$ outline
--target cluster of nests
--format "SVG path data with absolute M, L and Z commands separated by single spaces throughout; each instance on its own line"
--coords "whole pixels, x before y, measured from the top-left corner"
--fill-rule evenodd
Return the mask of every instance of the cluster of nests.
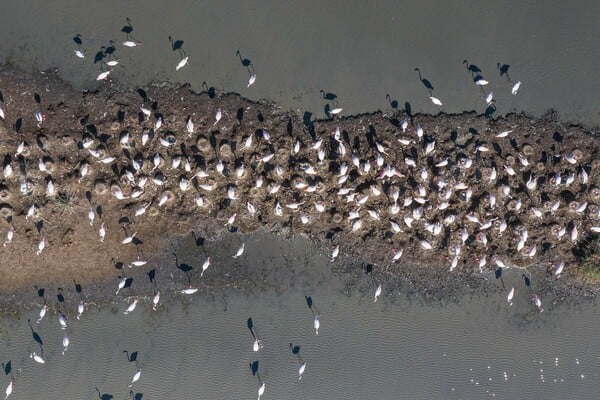
M 378 117 L 377 124 L 365 123 L 361 116 L 306 125 L 301 134 L 294 134 L 289 122 L 261 120 L 263 127 L 246 128 L 233 110 L 219 108 L 218 101 L 208 106 L 214 114 L 183 116 L 181 112 L 163 113 L 144 105 L 126 111 L 137 118 L 126 119 L 124 110 L 111 121 L 106 118 L 95 125 L 82 119 L 80 132 L 66 134 L 52 144 L 61 157 L 54 161 L 44 133 L 33 134 L 31 142 L 23 140 L 4 157 L 0 213 L 10 222 L 33 211 L 22 201 L 16 213 L 10 202 L 19 191 L 32 204 L 44 205 L 48 198 L 59 196 L 65 185 L 81 185 L 94 196 L 88 216 L 93 224 L 93 203 L 107 202 L 110 195 L 138 221 L 177 208 L 190 214 L 207 213 L 225 225 L 249 226 L 272 223 L 291 224 L 296 232 L 316 233 L 332 228 L 362 238 L 366 235 L 384 238 L 381 251 L 383 262 L 395 263 L 407 252 L 442 266 L 479 270 L 547 262 L 556 274 L 567 273 L 580 242 L 600 231 L 600 187 L 597 180 L 598 159 L 589 148 L 573 148 L 559 132 L 536 132 L 534 128 L 512 125 L 507 119 L 486 123 L 486 131 L 452 126 L 453 116 L 420 116 L 388 121 Z M 332 259 L 342 252 L 358 252 L 354 241 L 334 241 Z

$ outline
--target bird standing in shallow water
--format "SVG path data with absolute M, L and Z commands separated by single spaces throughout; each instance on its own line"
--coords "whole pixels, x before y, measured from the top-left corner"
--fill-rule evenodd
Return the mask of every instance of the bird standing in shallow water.
M 85 58 L 85 55 L 86 51 L 84 47 L 83 49 L 83 42 L 80 34 L 78 33 L 73 39 L 73 41 L 77 44 L 77 48 L 74 51 L 75 55 L 79 58 Z

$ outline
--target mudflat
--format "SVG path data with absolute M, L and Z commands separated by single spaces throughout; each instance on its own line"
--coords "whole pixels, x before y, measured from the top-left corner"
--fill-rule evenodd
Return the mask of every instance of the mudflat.
M 114 298 L 118 276 L 135 277 L 132 283 L 152 296 L 152 283 L 147 276 L 152 269 L 168 269 L 174 292 L 185 277 L 190 285 L 218 291 L 219 286 L 200 283 L 201 260 L 188 271 L 178 263 L 166 264 L 171 240 L 192 240 L 199 249 L 206 240 L 217 242 L 232 232 L 249 234 L 256 231 L 285 235 L 304 235 L 313 241 L 307 250 L 329 253 L 334 272 L 353 278 L 368 272 L 417 293 L 436 297 L 451 296 L 463 289 L 485 291 L 491 278 L 505 268 L 519 268 L 536 283 L 535 290 L 564 300 L 574 293 L 592 296 L 597 287 L 592 278 L 599 265 L 600 195 L 598 136 L 580 126 L 559 121 L 553 113 L 539 119 L 520 113 L 492 119 L 472 112 L 458 115 L 385 115 L 380 112 L 315 121 L 311 115 L 284 111 L 275 104 L 255 101 L 211 89 L 202 93 L 162 83 L 131 91 L 109 81 L 99 91 L 75 91 L 51 70 L 35 76 L 2 66 L 0 76 L 4 118 L 0 119 L 0 146 L 3 156 L 0 189 L 0 273 L 0 291 L 5 309 L 16 303 L 39 302 L 33 287 L 72 287 L 73 282 L 86 285 L 85 300 L 103 302 Z M 259 283 L 244 280 L 244 268 L 221 269 L 237 287 Z

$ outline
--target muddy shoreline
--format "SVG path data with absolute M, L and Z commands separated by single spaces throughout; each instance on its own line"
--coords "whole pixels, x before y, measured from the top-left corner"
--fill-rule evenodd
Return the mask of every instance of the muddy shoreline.
M 81 283 L 85 302 L 101 304 L 136 295 L 150 301 L 156 288 L 146 274 L 154 268 L 164 298 L 180 296 L 177 292 L 190 284 L 211 295 L 227 290 L 250 291 L 265 284 L 249 278 L 247 262 L 231 262 L 232 238 L 259 237 L 268 248 L 269 233 L 284 238 L 302 236 L 312 244 L 307 251 L 322 253 L 327 261 L 336 245 L 340 255 L 326 266 L 351 291 L 370 292 L 364 272 L 385 283 L 384 296 L 390 301 L 403 298 L 450 302 L 466 295 L 483 295 L 500 290 L 494 275 L 499 266 L 522 269 L 532 282 L 532 290 L 556 302 L 593 298 L 599 286 L 585 279 L 580 270 L 581 246 L 598 243 L 598 234 L 589 229 L 600 225 L 599 136 L 580 126 L 559 121 L 552 112 L 539 120 L 523 113 L 491 119 L 471 113 L 456 115 L 385 115 L 379 112 L 326 120 L 279 109 L 274 103 L 254 102 L 234 94 L 192 92 L 189 88 L 156 83 L 137 91 L 121 88 L 117 83 L 107 82 L 95 91 L 75 92 L 51 70 L 34 76 L 2 66 L 0 80 L 5 119 L 0 119 L 0 137 L 3 160 L 0 237 L 3 242 L 12 228 L 15 237 L 0 250 L 0 304 L 5 313 L 25 305 L 36 307 L 44 301 L 36 295 L 34 286 L 46 288 L 47 303 L 61 307 L 54 294 L 60 286 L 71 309 L 79 298 L 72 282 Z M 119 275 L 134 277 L 132 286 L 114 298 Z M 199 278 L 205 256 L 213 256 L 212 274 Z M 177 268 L 172 253 L 176 254 L 194 269 Z M 559 262 L 566 264 L 559 279 L 554 273 Z M 107 230 L 104 242 L 99 239 L 100 224 Z M 130 268 L 126 265 L 136 260 L 148 263 Z M 122 244 L 123 239 L 136 233 L 131 243 Z M 555 231 L 563 226 L 566 232 L 559 238 Z M 596 245 L 586 257 L 597 257 Z M 479 260 L 485 256 L 488 262 L 479 269 Z M 399 260 L 392 259 L 398 250 L 404 251 Z M 495 204 L 490 204 L 490 193 L 495 193 Z M 519 246 L 525 227 L 527 239 Z M 492 168 L 499 177 L 491 182 Z M 416 127 L 421 126 L 424 133 L 420 138 Z M 42 122 L 35 120 L 39 110 Z

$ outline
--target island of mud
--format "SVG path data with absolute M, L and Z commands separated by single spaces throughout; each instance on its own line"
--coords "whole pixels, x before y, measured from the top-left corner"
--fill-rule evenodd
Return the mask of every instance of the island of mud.
M 493 119 L 473 113 L 450 115 L 369 114 L 316 120 L 309 113 L 285 112 L 276 106 L 210 90 L 197 94 L 188 88 L 156 83 L 133 91 L 108 81 L 97 91 L 76 92 L 51 71 L 33 76 L 4 67 L 0 70 L 2 175 L 0 187 L 1 297 L 4 309 L 20 303 L 40 304 L 33 287 L 63 288 L 74 299 L 73 281 L 85 287 L 85 302 L 113 301 L 119 277 L 133 278 L 134 283 L 116 296 L 136 295 L 151 299 L 156 289 L 147 273 L 162 275 L 161 292 L 174 294 L 188 287 L 212 293 L 223 287 L 242 289 L 261 285 L 245 276 L 243 257 L 222 257 L 223 262 L 201 278 L 203 254 L 196 265 L 182 265 L 169 250 L 173 240 L 193 240 L 200 249 L 206 242 L 217 243 L 226 235 L 260 231 L 286 236 L 303 235 L 313 242 L 306 252 L 322 252 L 329 262 L 323 267 L 344 279 L 350 291 L 366 272 L 385 285 L 384 296 L 417 295 L 450 300 L 460 293 L 482 293 L 499 288 L 494 278 L 507 269 L 519 268 L 536 293 L 557 299 L 594 295 L 599 267 L 600 195 L 598 136 L 579 126 L 561 123 L 552 113 L 540 119 L 518 113 Z

